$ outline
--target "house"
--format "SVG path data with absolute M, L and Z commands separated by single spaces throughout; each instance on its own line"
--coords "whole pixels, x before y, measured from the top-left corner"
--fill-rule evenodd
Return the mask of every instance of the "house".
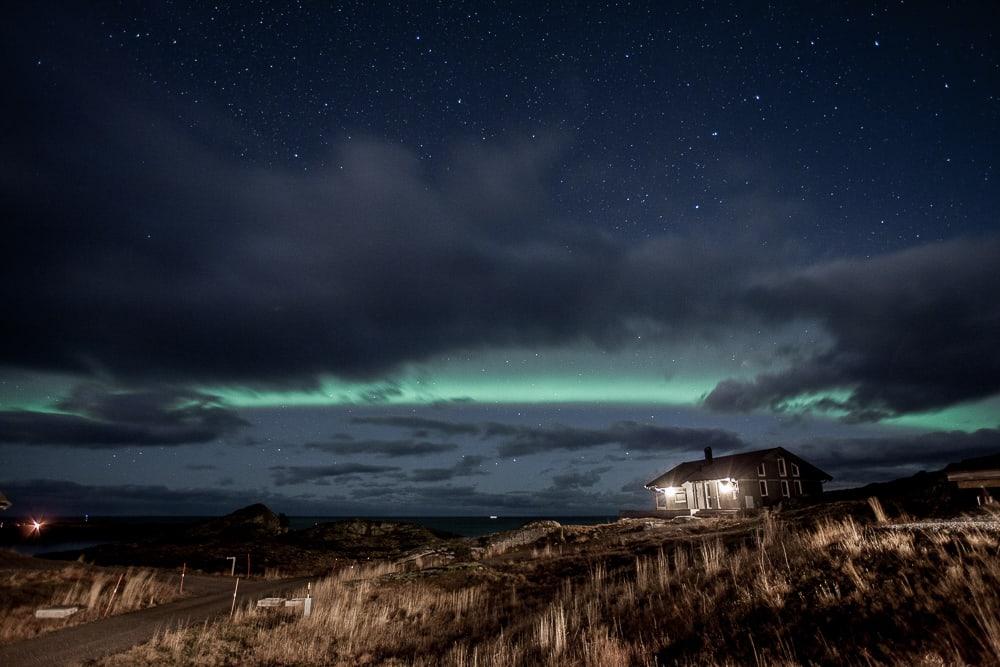
M 957 463 L 949 464 L 944 470 L 949 481 L 957 484 L 960 489 L 976 489 L 980 492 L 976 499 L 978 504 L 992 504 L 995 500 L 988 489 L 995 488 L 1000 488 L 1000 453 L 976 458 L 967 459 Z
M 823 490 L 823 483 L 832 480 L 831 476 L 794 454 L 780 447 L 713 458 L 711 447 L 706 447 L 704 459 L 680 463 L 644 486 L 655 493 L 656 510 L 676 515 L 695 514 L 706 510 L 717 511 L 753 510 L 779 503 L 784 499 L 820 495 Z
M 0 491 L 0 510 L 5 510 L 12 506 L 12 504 L 4 494 Z

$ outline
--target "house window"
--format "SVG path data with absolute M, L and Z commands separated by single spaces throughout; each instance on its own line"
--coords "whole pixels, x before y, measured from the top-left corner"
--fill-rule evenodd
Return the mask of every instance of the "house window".
M 794 479 L 795 490 L 797 495 L 803 495 L 802 486 L 801 480 L 796 479 L 795 481 Z
M 705 505 L 707 509 L 712 509 L 712 498 L 710 494 L 709 487 L 709 483 L 704 483 L 703 485 L 704 491 Z
M 763 480 L 760 480 L 759 483 L 760 491 L 760 495 L 765 498 L 768 494 L 767 486 L 767 482 Z
M 790 497 L 789 484 L 787 480 L 781 480 L 781 493 L 783 497 Z
M 779 474 L 781 476 L 786 476 L 787 474 L 785 459 L 780 457 L 777 459 Z
M 758 467 L 757 475 L 762 477 L 766 475 L 766 471 L 765 464 L 764 462 L 761 462 Z
M 675 494 L 675 498 L 674 502 L 678 504 L 686 504 L 686 494 L 683 492 L 679 492 Z
M 800 470 L 798 465 L 794 463 L 791 463 L 791 466 L 792 474 L 795 478 L 800 476 Z

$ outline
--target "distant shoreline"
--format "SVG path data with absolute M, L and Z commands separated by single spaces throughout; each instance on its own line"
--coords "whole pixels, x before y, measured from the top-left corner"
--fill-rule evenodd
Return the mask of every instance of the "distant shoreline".
M 177 528 L 215 518 L 214 516 L 90 516 L 86 521 L 83 516 L 51 518 L 39 536 L 26 536 L 15 524 L 28 519 L 5 517 L 0 533 L 0 548 L 6 548 L 25 555 L 43 555 L 48 553 L 81 550 L 99 545 L 145 540 L 159 535 L 164 527 Z M 358 519 L 411 523 L 431 529 L 471 538 L 518 528 L 528 522 L 549 519 L 565 525 L 591 525 L 615 521 L 617 515 L 550 515 L 498 516 L 494 518 L 474 515 L 456 516 L 363 516 L 341 515 L 323 516 L 288 516 L 290 530 L 301 530 L 317 524 Z

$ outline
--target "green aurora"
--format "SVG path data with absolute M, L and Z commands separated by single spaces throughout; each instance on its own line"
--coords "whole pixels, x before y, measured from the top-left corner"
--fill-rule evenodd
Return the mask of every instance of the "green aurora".
M 651 362 L 643 369 L 640 364 L 619 371 L 622 359 L 604 360 L 603 368 L 593 370 L 592 358 L 577 364 L 578 371 L 570 374 L 549 367 L 532 372 L 503 361 L 477 364 L 468 359 L 414 370 L 384 380 L 352 381 L 325 376 L 315 387 L 298 389 L 258 388 L 236 385 L 202 384 L 196 388 L 237 409 L 263 409 L 280 407 L 407 406 L 413 407 L 468 403 L 496 405 L 556 405 L 560 404 L 639 405 L 699 409 L 706 394 L 720 381 L 734 376 L 728 368 L 698 374 L 689 368 L 670 376 L 656 370 L 664 366 Z M 998 426 L 1000 412 L 1000 396 L 938 410 L 882 420 L 882 426 L 921 431 L 970 431 Z M 65 412 L 58 407 L 59 400 L 68 394 L 76 382 L 68 376 L 38 376 L 0 384 L 0 407 L 51 413 Z M 849 392 L 845 390 L 801 397 L 784 405 L 787 414 L 807 410 L 807 406 L 818 398 L 845 399 Z M 837 419 L 837 412 L 813 413 L 814 418 Z

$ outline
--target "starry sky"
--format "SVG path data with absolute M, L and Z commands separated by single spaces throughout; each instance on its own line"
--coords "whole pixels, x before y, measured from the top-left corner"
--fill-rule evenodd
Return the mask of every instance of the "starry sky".
M 166 3 L 28 3 L 9 8 L 0 28 L 3 89 L 0 183 L 3 211 L 0 263 L 0 487 L 22 511 L 80 514 L 206 514 L 261 500 L 291 515 L 605 514 L 651 504 L 643 482 L 712 445 L 716 455 L 781 444 L 833 474 L 833 488 L 889 479 L 1000 449 L 1000 196 L 993 162 L 1000 153 L 1000 60 L 996 3 L 537 3 Z

